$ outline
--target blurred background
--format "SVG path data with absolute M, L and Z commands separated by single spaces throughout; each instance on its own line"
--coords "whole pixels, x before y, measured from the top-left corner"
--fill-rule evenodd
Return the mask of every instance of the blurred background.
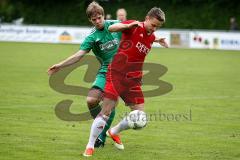
M 126 8 L 128 15 L 128 19 L 132 19 L 143 20 L 148 10 L 153 7 L 156 6 L 160 7 L 166 14 L 166 23 L 163 28 L 195 29 L 229 30 L 230 26 L 230 18 L 234 17 L 239 24 L 240 16 L 240 4 L 239 0 L 164 0 L 147 0 L 149 1 L 141 0 L 98 0 L 105 10 L 105 14 L 108 14 L 112 15 L 112 19 L 116 19 L 116 10 L 119 8 Z M 85 13 L 86 7 L 92 0 L 49 0 L 0 0 L 0 12 L 1 22 L 11 23 L 19 20 L 25 24 L 39 24 L 62 25 L 77 25 L 86 26 L 90 25 Z

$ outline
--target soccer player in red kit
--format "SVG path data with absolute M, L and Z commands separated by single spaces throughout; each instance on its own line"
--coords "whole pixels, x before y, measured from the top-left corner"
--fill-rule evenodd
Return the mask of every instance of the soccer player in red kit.
M 146 17 L 144 22 L 140 22 L 133 20 L 131 20 L 109 26 L 108 30 L 111 32 L 122 32 L 122 37 L 118 51 L 116 55 L 115 55 L 111 64 L 108 68 L 106 85 L 104 91 L 105 93 L 101 112 L 99 114 L 95 119 L 92 125 L 88 145 L 87 143 L 86 149 L 83 155 L 86 156 L 92 156 L 94 151 L 94 143 L 99 134 L 101 133 L 111 112 L 115 107 L 117 103 L 119 97 L 121 97 L 127 106 L 129 106 L 131 110 L 144 110 L 144 99 L 143 94 L 141 89 L 142 69 L 143 64 L 145 57 L 149 52 L 154 41 L 165 47 L 169 45 L 165 42 L 165 38 L 156 38 L 153 32 L 162 25 L 165 21 L 165 14 L 160 8 L 154 7 L 148 13 Z M 126 118 L 125 118 L 115 126 L 108 131 L 108 133 L 115 143 L 114 145 L 119 149 L 125 149 L 120 139 L 119 134 L 121 131 L 129 129 L 128 123 Z

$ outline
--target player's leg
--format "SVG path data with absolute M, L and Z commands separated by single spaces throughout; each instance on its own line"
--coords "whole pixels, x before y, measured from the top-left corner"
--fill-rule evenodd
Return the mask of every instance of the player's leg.
M 122 131 L 129 129 L 128 122 L 126 117 L 124 117 L 116 126 L 112 127 L 110 131 L 112 133 L 110 134 L 117 135 Z M 132 111 L 135 110 L 139 110 L 143 111 L 144 109 L 144 103 L 140 104 L 136 104 L 131 106 L 128 107 L 130 107 Z
M 95 118 L 92 124 L 90 134 L 88 143 L 86 147 L 86 149 L 83 155 L 86 156 L 92 156 L 94 148 L 94 142 L 95 142 L 97 138 L 103 130 L 104 126 L 105 128 L 106 123 L 108 120 L 112 110 L 114 109 L 117 103 L 118 98 L 118 94 L 114 88 L 111 82 L 112 81 L 107 81 L 105 88 L 105 93 L 103 101 L 102 109 L 98 116 Z
M 130 126 L 129 128 L 127 117 L 124 117 L 117 125 L 108 130 L 108 133 L 111 138 L 112 138 L 115 143 L 114 144 L 115 147 L 121 150 L 125 149 L 124 148 L 124 146 L 121 140 L 120 136 L 120 132 L 122 132 L 122 131 L 130 129 Z M 138 104 L 130 106 L 131 110 L 142 110 L 142 112 L 144 108 L 144 104 Z
M 93 89 L 89 91 L 89 93 L 87 99 L 89 109 L 92 116 L 94 119 L 98 115 L 101 110 L 101 105 L 100 107 L 99 103 L 102 99 L 102 96 L 106 81 L 106 73 L 98 73 L 96 77 L 96 79 L 93 84 Z M 105 127 L 100 135 L 97 139 L 95 143 L 95 147 L 97 148 L 99 147 L 103 147 L 105 143 L 106 139 L 106 132 L 110 127 L 112 123 L 115 116 L 115 109 L 113 109 L 105 126 Z M 102 92 L 99 92 L 100 91 Z
M 140 86 L 132 87 L 129 86 L 129 88 L 133 88 L 121 95 L 122 100 L 123 99 L 127 106 L 129 106 L 131 110 L 144 110 L 144 99 L 142 91 Z M 111 137 L 115 142 L 114 145 L 119 149 L 124 149 L 124 147 L 120 139 L 119 133 L 122 131 L 130 129 L 130 128 L 128 125 L 128 123 L 127 116 L 126 116 L 115 126 L 111 128 L 108 132 Z
M 124 101 L 126 105 L 130 107 L 131 110 L 139 110 L 143 111 L 144 109 L 144 97 L 141 88 L 141 86 L 137 84 L 134 84 L 132 88 L 132 86 L 126 86 L 126 87 L 128 90 L 124 92 L 125 93 L 121 95 L 121 97 Z M 120 121 L 117 125 L 112 128 L 111 129 L 111 133 L 115 135 L 119 134 L 121 131 L 129 129 L 127 121 L 127 117 L 124 117 L 122 121 Z
M 114 119 L 115 115 L 115 108 L 114 108 L 109 116 L 109 118 L 102 132 L 97 139 L 94 146 L 95 148 L 104 147 L 104 146 L 106 139 L 107 135 L 107 131 L 108 131 Z
M 105 73 L 99 73 L 101 72 L 97 73 L 95 80 L 92 85 L 92 87 L 89 91 L 87 98 L 87 105 L 89 109 L 90 113 L 94 120 L 101 110 L 101 106 L 99 104 L 102 100 L 103 96 L 103 92 L 106 81 L 105 83 Z
M 86 149 L 83 155 L 86 156 L 92 156 L 94 148 L 94 144 L 97 138 L 103 130 L 109 118 L 109 116 L 117 103 L 117 102 L 118 101 L 107 98 L 104 98 L 103 103 L 102 109 L 100 113 L 98 115 L 94 120 L 92 124 L 90 134 L 88 143 L 86 147 Z
M 96 116 L 100 113 L 101 109 L 101 106 L 99 104 L 102 99 L 103 91 L 101 90 L 102 89 L 96 86 L 93 86 L 89 91 L 87 98 L 87 105 L 89 109 L 90 113 L 93 118 L 93 119 L 97 117 Z

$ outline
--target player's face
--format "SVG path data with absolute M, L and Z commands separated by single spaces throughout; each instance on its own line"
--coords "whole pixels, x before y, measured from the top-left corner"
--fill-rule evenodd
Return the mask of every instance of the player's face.
M 92 24 L 98 29 L 102 29 L 104 26 L 104 16 L 99 14 L 93 16 L 89 19 Z
M 126 19 L 126 13 L 123 11 L 118 11 L 117 14 L 117 19 L 121 21 L 125 21 Z
M 149 17 L 147 16 L 145 20 L 145 26 L 148 33 L 151 34 L 156 31 L 156 30 L 162 26 L 162 22 L 161 22 L 155 18 L 153 17 Z

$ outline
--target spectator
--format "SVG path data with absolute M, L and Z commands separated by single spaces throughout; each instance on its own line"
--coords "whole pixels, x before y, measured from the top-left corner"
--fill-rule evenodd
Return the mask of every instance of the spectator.
M 116 15 L 117 19 L 121 21 L 126 21 L 127 19 L 127 13 L 125 9 L 123 8 L 121 8 L 117 10 Z
M 238 25 L 235 17 L 231 17 L 230 20 L 230 29 L 231 31 L 235 31 L 238 30 Z

